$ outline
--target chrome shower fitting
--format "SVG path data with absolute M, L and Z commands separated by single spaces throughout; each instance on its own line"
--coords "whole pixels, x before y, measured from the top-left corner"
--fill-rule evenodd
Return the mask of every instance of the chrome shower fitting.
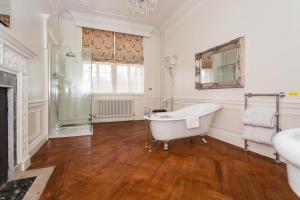
M 55 79 L 59 79 L 59 74 L 56 72 L 55 71 L 52 75 L 52 78 Z

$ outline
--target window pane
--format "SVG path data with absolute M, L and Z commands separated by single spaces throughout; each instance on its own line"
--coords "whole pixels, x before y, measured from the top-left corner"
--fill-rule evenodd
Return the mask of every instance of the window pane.
M 94 64 L 92 66 L 92 87 L 93 93 L 97 93 L 98 91 L 98 82 L 97 71 L 98 65 Z
M 89 94 L 91 90 L 91 70 L 92 66 L 91 63 L 83 63 L 83 70 L 82 77 L 81 81 L 82 81 L 80 85 L 81 89 L 81 94 Z
M 116 85 L 116 92 L 119 93 L 129 93 L 129 79 L 128 74 L 129 76 L 128 69 L 130 67 L 123 65 L 119 65 L 117 66 Z
M 144 67 L 136 65 L 130 66 L 132 65 L 121 64 L 117 65 L 117 64 L 98 63 L 93 65 L 92 72 L 93 92 L 96 93 L 144 93 Z
M 95 83 L 94 89 L 94 93 L 111 93 L 113 92 L 112 81 L 112 74 L 111 65 L 107 64 L 98 64 L 96 70 L 98 70 L 98 72 L 93 72 L 93 78 L 97 80 L 93 81 L 94 85 Z
M 133 93 L 143 93 L 144 91 L 144 72 L 142 67 L 136 66 L 131 66 L 130 71 L 130 91 Z

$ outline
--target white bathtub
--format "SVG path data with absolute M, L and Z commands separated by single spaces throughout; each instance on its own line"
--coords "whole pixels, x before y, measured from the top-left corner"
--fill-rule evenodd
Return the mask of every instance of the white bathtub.
M 293 191 L 300 197 L 300 128 L 296 128 L 298 129 L 290 129 L 282 131 L 274 136 L 273 141 L 274 146 L 278 153 L 285 159 L 287 166 L 288 181 Z
M 205 135 L 208 131 L 215 112 L 221 108 L 221 104 L 211 103 L 204 103 L 200 104 L 189 106 L 173 112 L 157 113 L 150 116 L 144 118 L 151 121 L 150 124 L 152 135 L 155 140 L 164 142 L 164 147 L 166 151 L 168 148 L 168 144 L 167 142 L 171 140 L 189 137 Z M 186 120 L 184 119 L 191 117 L 199 117 L 199 128 L 187 129 L 186 126 Z

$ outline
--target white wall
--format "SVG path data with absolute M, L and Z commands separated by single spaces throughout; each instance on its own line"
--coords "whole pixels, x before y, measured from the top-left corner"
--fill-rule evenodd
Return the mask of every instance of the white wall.
M 164 56 L 176 54 L 178 58 L 178 67 L 176 71 L 175 86 L 175 107 L 180 107 L 200 102 L 222 102 L 223 108 L 215 117 L 210 132 L 212 136 L 242 147 L 243 143 L 241 136 L 243 129 L 242 121 L 244 92 L 276 92 L 299 91 L 300 60 L 298 56 L 300 45 L 300 25 L 299 21 L 300 15 L 300 2 L 296 0 L 283 1 L 279 0 L 225 0 L 210 0 L 208 1 L 201 1 L 181 15 L 174 19 L 163 28 L 163 40 Z M 245 36 L 245 89 L 194 90 L 194 54 L 226 42 L 241 36 Z M 286 129 L 300 126 L 300 97 L 285 97 L 281 105 L 281 128 Z M 273 106 L 272 99 L 267 98 L 254 98 L 252 104 L 267 106 Z M 251 144 L 250 149 L 266 155 L 271 155 L 270 149 L 257 145 Z M 168 97 L 170 93 L 169 75 L 165 72 L 164 91 L 164 96 Z
M 44 99 L 47 94 L 47 91 L 45 91 L 45 76 L 44 78 L 45 70 L 47 69 L 44 63 L 45 58 L 44 53 L 44 35 L 43 18 L 42 14 L 50 14 L 53 19 L 57 21 L 54 26 L 58 26 L 58 19 L 55 17 L 55 13 L 52 11 L 48 1 L 44 0 L 43 1 L 37 0 L 29 0 L 25 1 L 19 0 L 11 1 L 11 30 L 16 36 L 16 37 L 31 49 L 38 55 L 34 59 L 30 60 L 29 67 L 29 74 L 31 75 L 29 78 L 29 84 L 30 88 L 29 95 L 29 100 L 37 100 Z M 54 27 L 57 29 L 59 27 Z
M 161 107 L 161 58 L 161 36 L 160 32 L 156 31 L 155 30 L 150 38 L 144 38 L 144 52 L 145 74 L 145 95 L 146 99 L 145 102 L 145 106 L 148 107 L 152 109 L 156 109 Z
M 94 100 L 100 99 L 117 98 L 134 99 L 135 108 L 135 112 L 136 116 L 130 118 L 116 119 L 96 119 L 92 121 L 97 122 L 107 121 L 124 120 L 139 120 L 143 119 L 144 105 L 153 108 L 160 108 L 160 75 L 160 33 L 155 31 L 154 30 L 151 37 L 144 37 L 144 62 L 145 84 L 145 94 L 143 95 L 105 95 L 94 95 Z M 71 47 L 75 51 L 81 49 L 82 44 L 81 41 L 82 36 L 81 33 L 81 27 L 75 25 L 74 21 L 71 19 L 62 19 L 62 45 Z M 149 88 L 153 88 L 150 92 Z
M 16 37 L 38 55 L 28 62 L 29 91 L 29 122 L 28 126 L 29 138 L 29 150 L 31 155 L 36 152 L 41 145 L 47 140 L 48 136 L 47 124 L 48 124 L 47 104 L 48 98 L 47 84 L 48 80 L 47 74 L 48 68 L 47 29 L 51 27 L 52 35 L 59 35 L 59 19 L 47 0 L 15 0 L 10 2 L 11 12 L 11 26 L 10 30 Z M 45 26 L 46 15 L 49 15 L 49 18 L 46 29 Z

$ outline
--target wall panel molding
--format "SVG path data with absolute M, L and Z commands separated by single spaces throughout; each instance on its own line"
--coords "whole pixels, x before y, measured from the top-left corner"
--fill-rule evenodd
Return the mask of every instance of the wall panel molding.
M 243 138 L 239 135 L 234 134 L 229 130 L 221 128 L 210 128 L 208 135 L 216 139 L 220 140 L 238 147 L 243 148 L 244 146 L 244 142 Z M 249 145 L 248 150 L 259 154 L 270 158 L 275 158 L 273 154 L 275 153 L 275 151 L 273 147 L 266 145 L 259 144 L 255 143 L 249 142 Z
M 200 98 L 202 99 L 192 98 L 181 98 L 175 97 L 174 100 L 174 104 L 193 105 L 191 104 L 200 103 L 218 103 L 222 104 L 223 108 L 227 109 L 231 109 L 244 110 L 244 100 L 236 99 L 208 99 Z M 295 98 L 295 99 L 299 100 L 299 102 L 293 101 L 285 101 L 283 97 L 283 99 L 281 99 L 280 107 L 282 116 L 283 115 L 300 116 L 300 103 L 300 98 Z M 254 100 L 250 99 L 249 104 L 251 106 L 273 107 L 275 106 L 275 101 L 265 100 L 265 98 L 261 99 L 262 98 L 257 98 Z M 271 99 L 273 98 L 269 98 L 267 99 Z M 294 111 L 296 110 L 297 112 Z
M 46 105 L 47 101 L 44 99 L 41 99 L 37 100 L 29 100 L 28 103 L 29 108 L 39 106 Z
M 44 99 L 41 99 L 37 100 L 32 100 L 28 102 L 28 140 L 29 144 L 28 146 L 29 150 L 29 154 L 30 156 L 34 155 L 43 144 L 48 140 L 47 121 L 47 111 L 46 113 L 47 107 L 47 101 Z
M 222 106 L 222 112 L 216 114 L 216 116 L 212 124 L 208 135 L 215 138 L 239 147 L 243 148 L 244 142 L 242 135 L 243 131 L 242 116 L 243 111 L 244 113 L 244 101 L 240 99 L 217 99 L 201 98 L 197 99 L 195 98 L 176 97 L 174 100 L 174 105 L 175 109 L 199 103 L 220 103 Z M 298 123 L 296 124 L 300 124 L 300 103 L 293 101 L 285 101 L 282 99 L 280 107 L 281 111 L 280 115 L 281 121 L 281 127 L 284 129 L 289 128 L 293 128 L 289 123 L 292 119 Z M 273 158 L 274 149 L 270 146 L 249 142 L 249 150 L 268 157 Z M 268 100 L 256 98 L 253 102 L 252 100 L 249 105 L 254 106 L 271 107 L 275 106 L 274 102 Z M 234 123 L 229 123 L 227 116 L 232 116 Z

